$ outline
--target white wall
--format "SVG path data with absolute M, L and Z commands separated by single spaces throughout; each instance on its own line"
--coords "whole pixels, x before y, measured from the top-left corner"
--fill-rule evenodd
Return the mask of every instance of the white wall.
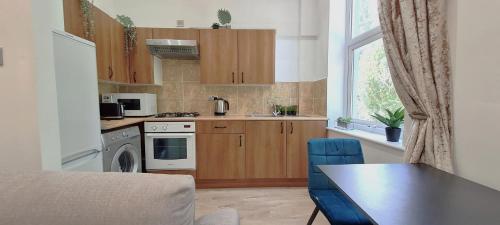
M 318 35 L 316 58 L 316 73 L 314 74 L 317 76 L 312 79 L 315 80 L 323 79 L 328 77 L 329 44 L 330 30 L 330 0 L 318 0 L 317 8 L 318 16 L 317 14 L 318 22 Z
M 64 30 L 63 0 L 51 1 L 46 1 L 32 0 L 32 11 L 33 19 L 34 39 L 35 43 L 33 51 L 35 52 L 35 71 L 37 79 L 37 86 L 38 123 L 40 138 L 40 144 L 42 160 L 42 168 L 45 170 L 61 170 L 61 157 L 59 129 L 59 121 L 57 107 L 57 97 L 55 75 L 52 34 L 52 30 L 56 29 L 60 30 Z
M 144 27 L 176 27 L 176 20 L 184 20 L 186 27 L 208 28 L 214 22 L 218 22 L 217 13 L 218 8 L 226 8 L 230 10 L 232 15 L 232 28 L 268 28 L 277 30 L 276 65 L 276 81 L 281 82 L 304 81 L 313 81 L 326 78 L 326 58 L 319 58 L 318 50 L 327 48 L 326 43 L 322 46 L 318 46 L 320 35 L 324 39 L 328 33 L 324 23 L 320 23 L 321 19 L 329 15 L 319 14 L 320 7 L 328 3 L 328 0 L 206 0 L 149 0 L 146 5 L 135 0 L 96 0 L 95 4 L 113 17 L 117 14 L 124 14 L 131 17 L 137 26 Z M 317 63 L 323 59 L 325 63 Z M 318 69 L 318 65 L 324 68 Z
M 32 50 L 34 46 L 33 39 L 34 34 L 32 24 L 32 5 L 31 1 L 0 1 L 0 47 L 3 48 L 4 56 L 4 65 L 0 67 L 0 95 L 3 100 L 0 112 L 0 152 L 2 155 L 0 158 L 0 170 L 5 171 L 28 170 L 37 170 L 41 169 L 40 150 L 38 131 L 38 123 L 35 70 L 34 63 L 35 57 Z
M 467 1 L 449 0 L 450 37 L 453 77 L 454 95 L 455 153 L 456 167 L 458 175 L 500 190 L 500 179 L 498 175 L 500 168 L 500 149 L 499 140 L 500 123 L 498 119 L 500 112 L 500 37 L 499 15 L 500 1 L 483 0 Z
M 329 9 L 330 11 L 329 24 L 328 28 L 330 34 L 327 39 L 328 45 L 328 77 L 327 84 L 328 82 L 327 95 L 327 114 L 330 119 L 328 124 L 330 127 L 334 127 L 335 119 L 344 115 L 345 87 L 345 69 L 346 60 L 345 62 L 346 53 L 345 44 L 347 39 L 346 34 L 346 0 L 331 0 Z
M 58 126 L 57 105 L 57 94 L 55 90 L 54 68 L 52 44 L 52 29 L 64 29 L 62 0 L 48 2 L 36 0 L 30 1 L 4 1 L 0 2 L 0 31 L 0 47 L 4 48 L 5 65 L 0 67 L 2 80 L 0 90 L 0 96 L 6 101 L 0 112 L 0 136 L 1 150 L 4 156 L 0 158 L 0 169 L 4 171 L 25 170 L 59 170 L 61 164 Z

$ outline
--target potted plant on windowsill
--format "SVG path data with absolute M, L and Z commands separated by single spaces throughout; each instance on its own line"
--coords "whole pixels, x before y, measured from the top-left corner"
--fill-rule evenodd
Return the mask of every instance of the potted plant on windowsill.
M 384 110 L 387 112 L 387 116 L 383 116 L 377 113 L 371 116 L 373 117 L 388 127 L 385 128 L 387 141 L 392 142 L 399 142 L 400 137 L 401 133 L 401 129 L 400 127 L 401 125 L 404 121 L 404 115 L 405 113 L 403 107 L 399 108 L 394 111 L 392 111 L 388 109 Z
M 339 117 L 337 120 L 337 126 L 344 129 L 348 130 L 352 130 L 353 129 L 352 124 L 352 119 L 349 117 Z

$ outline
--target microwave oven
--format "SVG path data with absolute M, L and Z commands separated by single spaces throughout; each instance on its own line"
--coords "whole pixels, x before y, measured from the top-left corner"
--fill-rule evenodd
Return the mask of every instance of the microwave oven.
M 156 115 L 157 113 L 157 98 L 156 94 L 142 93 L 108 93 L 102 95 L 102 103 L 118 103 L 123 104 L 124 108 L 124 112 L 126 117 L 142 117 Z

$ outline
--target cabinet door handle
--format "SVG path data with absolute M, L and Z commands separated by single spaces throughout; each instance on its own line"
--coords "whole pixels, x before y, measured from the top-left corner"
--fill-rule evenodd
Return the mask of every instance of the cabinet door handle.
M 108 66 L 108 75 L 109 79 L 112 79 L 113 75 L 113 71 L 111 67 L 112 66 Z
M 224 129 L 228 127 L 225 126 L 214 126 L 215 129 Z
M 281 123 L 281 134 L 283 134 L 284 130 L 284 125 L 282 121 Z
M 239 144 L 241 148 L 242 146 L 242 135 L 240 135 L 239 138 Z
M 136 71 L 135 73 L 134 71 L 133 76 L 134 83 L 137 83 L 136 75 Z
M 245 83 L 244 78 L 244 72 L 242 72 L 242 83 Z
M 233 71 L 232 76 L 232 82 L 234 85 L 235 81 L 235 74 Z
M 291 131 L 290 134 L 293 134 L 294 129 L 293 126 L 293 122 L 290 123 L 291 127 Z

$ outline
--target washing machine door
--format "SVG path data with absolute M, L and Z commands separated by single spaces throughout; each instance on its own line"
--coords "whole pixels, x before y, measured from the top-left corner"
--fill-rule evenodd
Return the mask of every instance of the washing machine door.
M 118 149 L 113 157 L 113 159 L 111 165 L 111 171 L 109 172 L 124 172 L 135 173 L 140 172 L 139 170 L 140 160 L 141 160 L 138 154 L 136 153 L 138 152 L 137 148 L 130 144 L 125 144 Z

